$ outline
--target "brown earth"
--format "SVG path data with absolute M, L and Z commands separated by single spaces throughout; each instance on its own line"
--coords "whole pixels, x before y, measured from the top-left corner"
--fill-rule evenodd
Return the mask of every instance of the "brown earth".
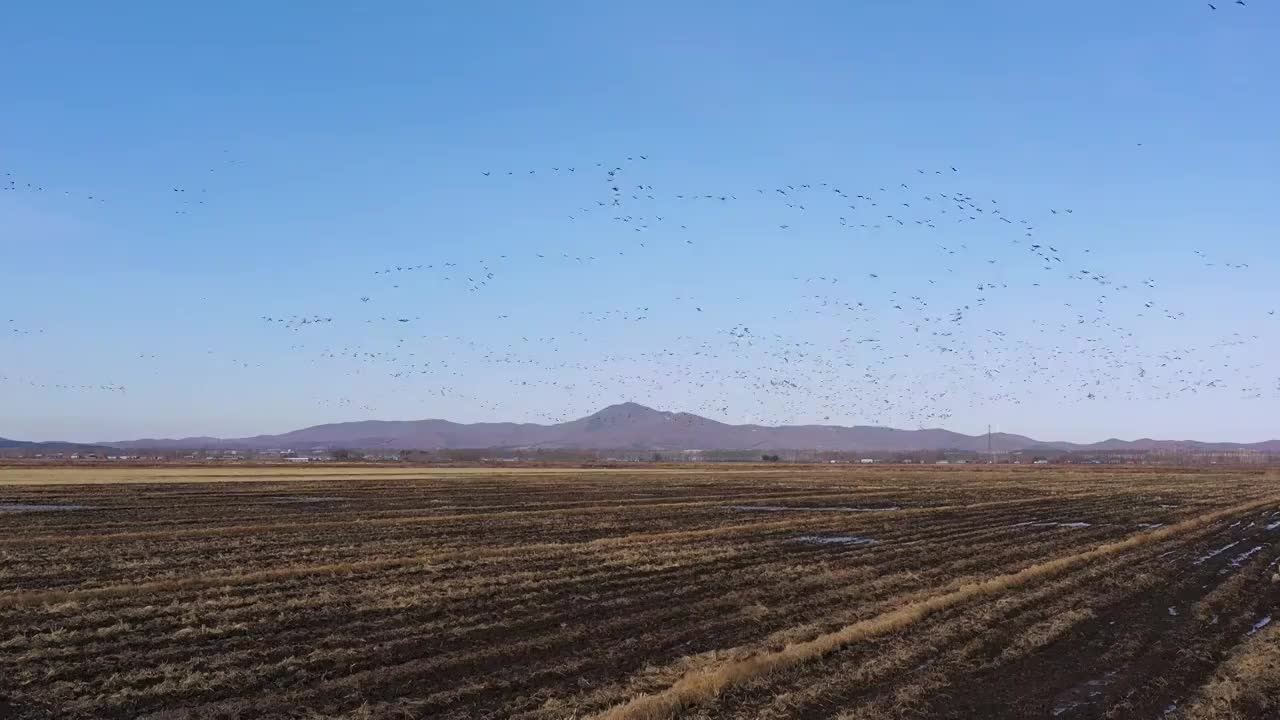
M 233 469 L 0 468 L 0 718 L 724 718 L 1275 718 L 1280 680 L 1280 478 L 1259 470 L 1106 468 L 694 466 L 614 469 L 237 468 Z

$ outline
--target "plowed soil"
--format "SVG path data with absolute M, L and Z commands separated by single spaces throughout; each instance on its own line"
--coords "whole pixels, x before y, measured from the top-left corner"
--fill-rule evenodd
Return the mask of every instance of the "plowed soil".
M 1280 475 L 1262 470 L 1138 468 L 701 466 L 576 470 L 253 468 L 185 472 L 161 469 L 0 469 L 0 718 L 813 718 L 1280 718 Z

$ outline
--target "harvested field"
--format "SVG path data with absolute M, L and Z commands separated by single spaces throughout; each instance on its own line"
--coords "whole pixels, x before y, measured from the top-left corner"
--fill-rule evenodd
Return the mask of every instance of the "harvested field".
M 695 466 L 596 470 L 355 468 L 119 469 L 0 469 L 0 718 L 666 718 L 1277 718 L 1280 590 L 1280 476 L 1262 470 L 1109 468 Z

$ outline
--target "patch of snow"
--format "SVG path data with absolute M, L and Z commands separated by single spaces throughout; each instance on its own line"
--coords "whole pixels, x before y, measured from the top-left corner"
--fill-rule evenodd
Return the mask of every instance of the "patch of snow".
M 1115 671 L 1108 671 L 1101 677 L 1092 679 L 1074 687 L 1058 696 L 1058 701 L 1052 710 L 1052 716 L 1057 716 L 1074 709 L 1095 704 L 1097 699 L 1103 695 L 1102 690 L 1114 681 Z
M 1169 615 L 1175 617 L 1179 616 L 1179 613 L 1176 607 L 1171 606 L 1167 608 L 1167 610 Z
M 1246 560 L 1263 549 L 1266 546 L 1256 546 L 1230 560 L 1230 565 L 1235 568 L 1239 568 Z
M 1271 623 L 1272 617 L 1269 615 L 1262 618 L 1254 624 L 1248 635 L 1253 635 Z
M 1046 527 L 1085 528 L 1093 525 L 1087 522 L 1062 522 L 1040 521 L 1025 521 L 1027 522 L 1018 523 L 1009 527 L 1021 527 L 1025 526 Z
M 1091 527 L 1093 524 L 1086 522 L 1038 522 L 1032 524 L 1036 526 L 1049 527 L 1080 528 Z
M 1280 521 L 1276 521 L 1265 526 L 1265 530 L 1270 531 L 1280 528 Z
M 797 536 L 796 541 L 818 544 L 834 544 L 863 545 L 874 544 L 876 541 L 870 538 L 855 536 L 811 536 Z
M 1071 702 L 1066 704 L 1055 707 L 1052 711 L 1052 715 L 1056 717 L 1063 713 L 1085 704 L 1081 702 Z
M 1138 523 L 1137 527 L 1145 529 L 1153 529 L 1161 527 L 1165 524 L 1163 523 L 1145 523 Z
M 1193 562 L 1193 566 L 1198 566 L 1239 544 L 1240 541 L 1236 541 L 1216 550 L 1212 551 Z

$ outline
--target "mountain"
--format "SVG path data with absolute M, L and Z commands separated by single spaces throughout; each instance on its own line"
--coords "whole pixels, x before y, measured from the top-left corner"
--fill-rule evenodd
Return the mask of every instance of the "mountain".
M 4 438 L 0 438 L 0 454 L 4 454 L 8 451 L 17 451 L 23 454 L 42 453 L 99 453 L 114 452 L 114 448 L 99 445 L 95 445 L 56 441 L 48 442 L 21 441 Z
M 102 443 L 117 448 L 150 449 L 310 449 L 314 448 L 389 449 L 434 449 L 515 447 L 672 450 L 683 449 L 757 449 L 762 450 L 801 449 L 847 451 L 987 450 L 988 436 L 970 436 L 941 429 L 903 430 L 872 426 L 797 425 L 793 426 L 731 425 L 688 413 L 665 412 L 631 402 L 614 405 L 586 417 L 558 424 L 482 423 L 462 424 L 436 419 L 409 421 L 365 421 L 320 425 L 277 435 L 263 435 L 234 439 L 203 437 L 176 439 L 148 439 Z M 1109 450 L 1216 450 L 1247 449 L 1280 452 L 1280 440 L 1249 444 L 1141 440 L 1130 442 L 1112 439 L 1090 445 L 1038 441 L 1025 436 L 1001 433 L 990 436 L 993 450 L 1070 451 Z

